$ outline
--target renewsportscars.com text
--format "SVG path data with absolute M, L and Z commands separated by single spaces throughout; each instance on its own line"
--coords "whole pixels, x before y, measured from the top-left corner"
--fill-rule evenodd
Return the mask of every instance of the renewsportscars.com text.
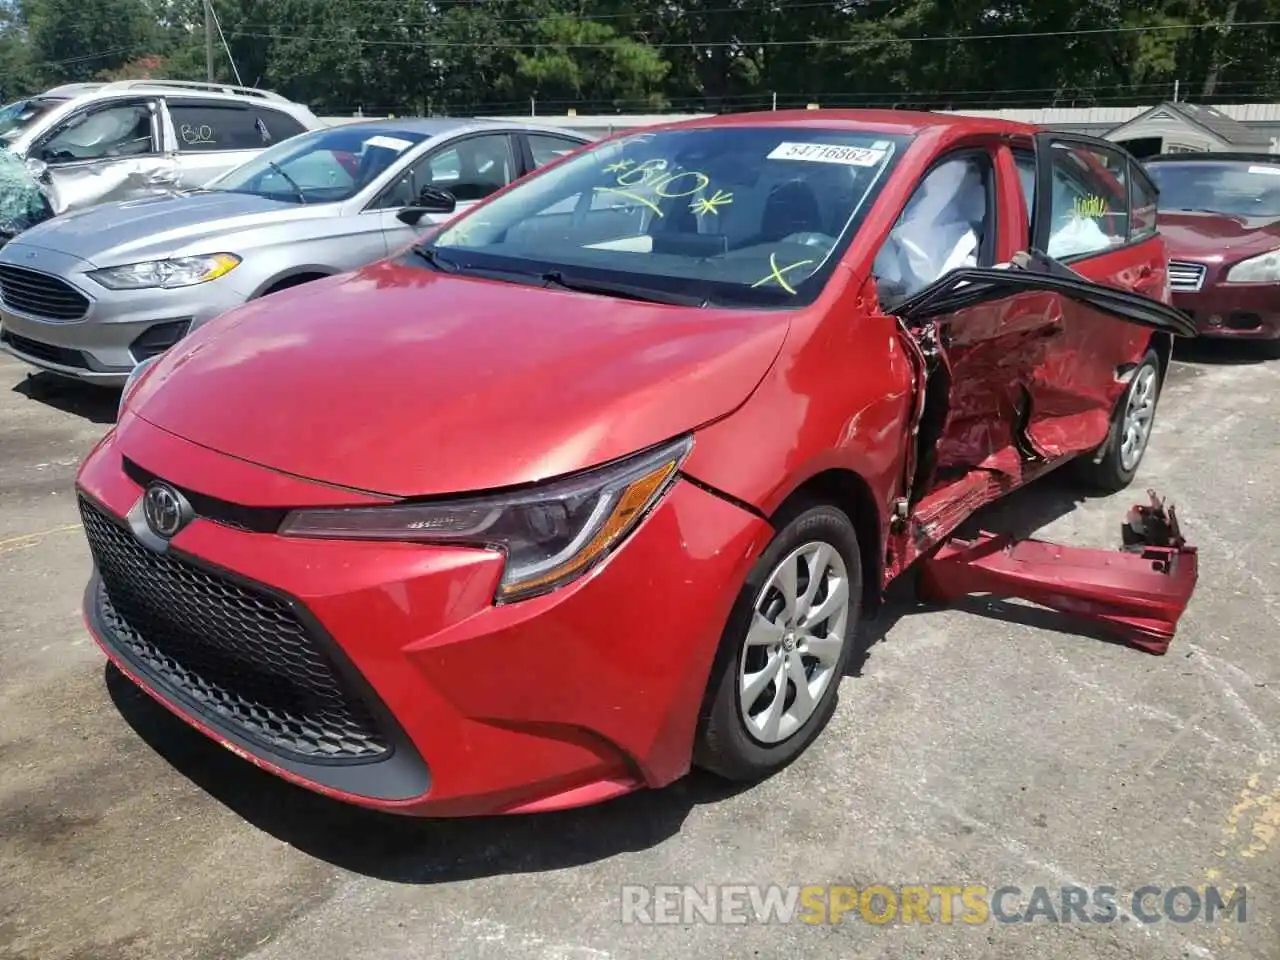
M 664 885 L 622 887 L 621 905 L 623 924 L 757 924 L 782 923 L 833 924 L 847 922 L 918 924 L 1056 923 L 1214 923 L 1226 920 L 1243 923 L 1248 918 L 1245 887 L 1224 890 L 1211 886 L 1145 884 L 1126 892 L 1114 887 L 925 884 L 852 886 L 846 885 L 742 885 L 700 886 Z

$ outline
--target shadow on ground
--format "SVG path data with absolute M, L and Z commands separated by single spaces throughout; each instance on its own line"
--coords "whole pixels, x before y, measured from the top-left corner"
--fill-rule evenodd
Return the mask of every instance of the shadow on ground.
M 106 666 L 107 693 L 127 723 L 159 755 L 200 788 L 254 826 L 309 855 L 350 871 L 381 880 L 410 884 L 435 884 L 502 874 L 556 870 L 598 861 L 618 854 L 651 848 L 677 834 L 692 808 L 731 797 L 743 788 L 697 772 L 663 790 L 643 791 L 592 807 L 549 814 L 429 820 L 382 814 L 335 802 L 286 782 L 247 763 L 182 722 L 141 691 L 111 665 Z
M 12 388 L 14 392 L 58 410 L 78 416 L 99 424 L 115 423 L 121 391 L 93 385 L 48 373 L 35 373 L 28 376 Z
M 1176 339 L 1173 359 L 1182 362 L 1224 365 L 1247 365 L 1264 363 L 1277 359 L 1277 348 L 1274 343 L 1263 341 L 1241 341 L 1211 338 Z
M 982 531 L 1010 535 L 1018 539 L 1035 538 L 1043 528 L 1074 511 L 1078 506 L 1094 496 L 1074 484 L 1064 472 L 1069 466 L 1016 491 L 972 516 L 955 532 L 958 538 L 972 538 Z M 1103 628 L 1088 620 L 1014 600 L 995 599 L 983 596 L 970 596 L 949 604 L 947 608 L 986 618 L 1122 646 L 1126 645 Z M 939 610 L 939 606 L 921 601 L 916 594 L 916 572 L 914 568 L 904 572 L 886 590 L 883 604 L 875 619 L 864 621 L 846 672 L 846 676 L 860 676 L 876 644 L 886 641 L 889 633 L 899 622 L 914 615 Z M 1116 549 L 1121 546 L 1120 529 L 1129 506 L 1145 499 L 1137 488 L 1125 495 L 1116 497 Z

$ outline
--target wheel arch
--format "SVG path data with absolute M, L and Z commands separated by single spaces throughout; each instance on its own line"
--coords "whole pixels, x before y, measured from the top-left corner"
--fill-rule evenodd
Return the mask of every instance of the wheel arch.
M 781 518 L 799 508 L 816 503 L 828 504 L 842 510 L 850 519 L 857 537 L 862 568 L 862 608 L 865 615 L 872 615 L 880 607 L 883 570 L 881 513 L 871 486 L 859 473 L 847 468 L 827 468 L 805 479 L 786 496 L 768 518 L 776 529 Z
M 1167 377 L 1172 359 L 1174 343 L 1174 339 L 1171 334 L 1161 331 L 1154 331 L 1149 342 L 1149 348 L 1155 351 L 1160 364 L 1159 376 L 1162 389 Z
M 261 284 L 250 299 L 255 299 L 278 291 L 335 275 L 336 271 L 328 268 L 316 266 L 312 267 L 295 268 L 287 273 L 276 275 Z

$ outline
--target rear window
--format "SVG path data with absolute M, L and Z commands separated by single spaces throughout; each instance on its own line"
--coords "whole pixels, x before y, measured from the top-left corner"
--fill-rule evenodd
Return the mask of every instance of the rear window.
M 297 120 L 284 112 L 261 107 L 251 108 L 257 119 L 265 125 L 273 143 L 304 133 L 307 129 Z
M 273 132 L 257 110 L 230 105 L 195 103 L 177 103 L 170 101 L 169 108 L 180 152 L 197 152 L 243 150 L 260 150 L 282 138 L 273 136 Z
M 1148 163 L 1146 169 L 1159 188 L 1158 208 L 1162 211 L 1201 211 L 1227 215 L 1271 218 L 1280 217 L 1280 160 L 1273 162 L 1261 159 L 1254 161 L 1189 160 Z
M 873 198 L 888 177 L 910 138 L 877 132 L 811 128 L 726 126 L 678 129 L 636 134 L 592 147 L 556 167 L 532 175 L 473 214 L 464 214 L 438 236 L 435 246 L 451 260 L 533 273 L 566 268 L 637 286 L 708 296 L 713 302 L 800 305 L 816 297 L 839 254 L 856 231 Z

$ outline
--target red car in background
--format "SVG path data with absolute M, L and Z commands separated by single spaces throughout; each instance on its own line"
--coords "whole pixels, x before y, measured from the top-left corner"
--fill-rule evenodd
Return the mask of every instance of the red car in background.
M 1170 281 L 1174 304 L 1192 316 L 1201 336 L 1262 341 L 1269 355 L 1280 354 L 1280 155 L 1225 153 L 1179 153 L 1158 156 L 1145 161 L 1146 170 L 1159 188 L 1159 227 L 1168 245 Z
M 1079 550 L 988 534 L 957 541 L 955 529 L 977 509 L 1062 465 L 1102 491 L 1128 486 L 1146 450 L 1174 337 L 1195 332 L 1169 301 L 1164 251 L 1141 166 L 1113 145 L 1000 121 L 874 110 L 726 115 L 600 141 L 499 192 L 390 259 L 234 309 L 142 368 L 124 392 L 118 424 L 82 464 L 77 489 L 95 569 L 85 597 L 86 621 L 112 662 L 165 706 L 242 757 L 304 786 L 352 803 L 423 816 L 526 812 L 582 805 L 681 778 L 694 764 L 735 780 L 756 780 L 784 767 L 816 738 L 831 717 L 859 622 L 873 614 L 888 581 L 915 569 L 925 596 L 1018 595 L 1107 624 L 1142 649 L 1163 652 L 1196 582 L 1196 556 L 1159 500 L 1130 514 L 1124 552 Z

